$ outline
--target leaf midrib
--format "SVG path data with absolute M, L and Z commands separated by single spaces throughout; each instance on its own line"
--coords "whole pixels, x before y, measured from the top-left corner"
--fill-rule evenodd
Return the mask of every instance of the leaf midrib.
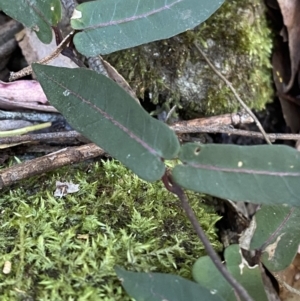
M 97 106 L 73 91 L 69 88 L 58 82 L 54 79 L 49 76 L 43 72 L 43 71 L 39 73 L 44 76 L 48 79 L 62 88 L 69 91 L 72 95 L 76 97 L 88 105 L 96 110 L 105 118 L 110 121 L 129 136 L 131 138 L 144 147 L 148 152 L 157 157 L 161 158 L 161 157 L 158 152 L 149 145 L 148 145 L 146 141 L 143 140 L 131 131 L 116 120 L 110 115 Z
M 198 169 L 201 169 L 215 171 L 233 173 L 255 174 L 260 175 L 276 176 L 285 177 L 289 176 L 292 177 L 300 177 L 300 172 L 284 172 L 270 171 L 260 170 L 236 168 L 230 168 L 214 166 L 215 165 L 198 164 L 184 163 L 183 167 L 184 166 L 191 167 Z
M 166 5 L 157 9 L 155 9 L 144 14 L 132 16 L 124 19 L 106 22 L 84 27 L 83 31 L 98 29 L 96 28 L 101 28 L 110 26 L 119 25 L 124 23 L 131 22 L 135 21 L 139 19 L 146 18 L 152 15 L 160 12 L 164 10 L 169 9 L 174 5 L 175 5 L 178 3 L 184 1 L 182 0 L 176 0 L 176 1 L 170 4 L 171 5 Z M 146 0 L 142 0 L 144 1 Z

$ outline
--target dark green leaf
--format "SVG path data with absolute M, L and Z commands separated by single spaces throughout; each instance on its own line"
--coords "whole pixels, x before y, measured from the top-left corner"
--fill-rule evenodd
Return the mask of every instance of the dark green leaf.
M 193 143 L 189 143 L 184 145 L 181 149 L 179 157 L 184 164 L 176 166 L 173 172 L 174 180 L 183 187 L 192 190 L 213 195 L 218 197 L 225 198 L 235 201 L 247 201 L 255 203 L 270 204 L 281 204 L 285 203 L 294 206 L 300 206 L 300 153 L 291 147 L 283 146 L 270 146 L 266 145 L 254 146 L 214 145 L 201 145 Z
M 222 296 L 223 300 L 229 301 L 236 300 L 234 291 L 232 287 L 225 279 L 220 273 L 212 262 L 209 256 L 203 256 L 196 261 L 193 267 L 193 277 L 196 282 L 205 287 L 211 291 L 216 292 L 217 295 Z
M 116 83 L 104 76 L 86 69 L 76 69 L 60 68 L 35 64 L 33 68 L 50 103 L 60 111 L 74 128 L 119 160 L 144 180 L 153 181 L 160 179 L 164 173 L 166 167 L 161 159 L 172 159 L 177 155 L 179 148 L 179 143 L 175 134 L 167 125 L 153 118 L 128 94 Z
M 264 301 L 268 301 L 264 288 L 264 287 L 259 266 L 249 267 L 245 260 L 241 255 L 240 250 L 238 245 L 232 245 L 225 249 L 225 253 L 224 255 L 227 269 L 232 275 L 247 291 L 254 300 Z M 208 256 L 206 256 L 198 259 L 194 265 L 193 270 L 193 276 L 196 281 L 210 290 L 215 292 L 225 300 L 229 301 L 236 300 L 235 294 L 232 287 L 227 282 L 217 269 Z
M 250 268 L 248 264 L 241 254 L 241 251 L 238 245 L 231 245 L 225 249 L 225 253 L 224 255 L 227 267 L 230 272 L 233 276 L 248 292 L 252 296 L 253 300 L 268 301 L 265 291 L 260 269 L 258 265 L 251 267 Z
M 221 301 L 224 300 L 207 289 L 191 281 L 185 279 L 181 277 L 169 274 L 153 273 L 139 273 L 126 271 L 120 268 L 115 268 L 117 274 L 122 283 L 123 286 L 129 295 L 138 301 L 167 301 L 165 300 L 174 301 Z
M 61 5 L 60 0 L 21 0 L 17 1 L 7 0 L 0 0 L 0 8 L 8 15 L 21 23 L 35 31 L 40 40 L 44 43 L 49 44 L 52 39 L 52 33 L 51 26 L 56 25 L 61 18 Z
M 293 208 L 282 205 L 272 206 L 265 205 L 255 214 L 256 228 L 250 246 L 251 249 L 260 249 L 263 245 L 264 253 L 262 257 L 262 261 L 269 270 L 274 271 L 279 271 L 283 270 L 290 265 L 297 253 L 299 242 L 300 244 L 300 229 L 299 225 L 300 215 L 300 208 Z
M 99 1 L 93 1 L 79 5 L 76 8 L 71 21 L 71 25 L 74 29 L 83 30 L 83 32 L 77 33 L 74 38 L 74 42 L 78 51 L 87 56 L 94 56 L 100 54 L 107 54 L 115 51 L 132 47 L 157 40 L 168 38 L 192 28 L 198 25 L 204 21 L 221 6 L 224 0 L 149 0 L 145 1 L 135 0 L 101 0 Z

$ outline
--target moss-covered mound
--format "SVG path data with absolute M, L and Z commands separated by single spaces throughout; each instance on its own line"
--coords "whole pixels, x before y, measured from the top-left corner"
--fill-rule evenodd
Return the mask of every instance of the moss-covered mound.
M 150 184 L 140 180 L 115 160 L 71 168 L 64 168 L 56 172 L 33 178 L 15 187 L 1 192 L 0 200 L 1 216 L 0 249 L 0 267 L 5 267 L 4 272 L 0 274 L 0 300 L 21 300 L 65 300 L 130 300 L 121 287 L 113 268 L 116 264 L 134 271 L 152 271 L 172 273 L 191 278 L 190 269 L 195 260 L 204 253 L 203 247 L 191 228 L 175 197 L 166 191 L 160 183 Z M 204 205 L 199 194 L 189 194 L 191 204 L 215 248 L 220 249 L 214 226 L 219 218 L 210 207 Z M 61 198 L 54 198 L 55 181 L 79 183 L 79 191 Z
M 267 23 L 264 4 L 264 0 L 226 0 L 215 14 L 197 28 L 170 39 L 153 43 L 127 50 L 114 53 L 105 57 L 129 82 L 139 97 L 143 98 L 146 89 L 153 103 L 157 103 L 159 99 L 165 101 L 163 109 L 167 110 L 175 104 L 185 112 L 185 117 L 190 117 L 223 113 L 237 110 L 239 105 L 232 93 L 220 79 L 209 67 L 195 47 L 194 42 L 198 43 L 203 49 L 216 68 L 231 82 L 243 99 L 253 109 L 263 109 L 266 103 L 272 101 L 272 93 L 270 56 L 272 47 L 271 31 Z

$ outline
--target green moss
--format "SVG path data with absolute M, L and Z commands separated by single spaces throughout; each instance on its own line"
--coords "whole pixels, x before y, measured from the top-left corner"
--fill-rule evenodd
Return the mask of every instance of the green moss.
M 213 17 L 209 19 L 208 24 L 214 24 L 214 26 L 207 26 L 202 29 L 200 28 L 199 34 L 205 36 L 212 35 L 211 40 L 220 41 L 220 46 L 227 51 L 232 52 L 228 57 L 227 61 L 223 63 L 223 69 L 233 70 L 225 75 L 249 106 L 254 109 L 260 110 L 264 108 L 266 103 L 272 101 L 271 66 L 270 59 L 272 48 L 272 40 L 271 31 L 264 16 L 264 7 L 262 1 L 258 0 L 252 1 L 244 0 L 242 1 L 227 1 L 225 5 Z M 220 89 L 209 88 L 207 98 L 208 111 L 212 113 L 219 113 L 224 112 L 223 108 L 228 111 L 233 111 L 240 107 L 229 90 L 223 83 Z M 211 27 L 215 30 L 210 31 Z
M 264 13 L 264 5 L 262 0 L 227 0 L 215 14 L 197 28 L 170 39 L 111 54 L 107 58 L 123 75 L 128 80 L 130 85 L 135 89 L 139 97 L 143 98 L 145 90 L 151 91 L 152 102 L 157 103 L 159 99 L 164 99 L 171 107 L 175 104 L 184 108 L 187 112 L 188 117 L 195 115 L 208 115 L 236 111 L 240 106 L 222 82 L 206 64 L 192 43 L 198 42 L 205 50 L 209 58 L 234 86 L 243 99 L 253 109 L 263 109 L 266 103 L 272 100 L 271 70 L 270 59 L 272 44 L 271 32 L 268 26 Z
M 115 160 L 107 162 L 63 168 L 58 171 L 30 179 L 15 187 L 2 192 L 0 200 L 1 211 L 0 258 L 0 267 L 4 266 L 5 261 L 12 262 L 12 270 L 8 275 L 0 273 L 0 300 L 131 300 L 122 289 L 113 269 L 116 264 L 134 271 L 152 271 L 172 273 L 191 278 L 191 266 L 198 257 L 204 254 L 204 250 L 181 209 L 176 198 L 165 190 L 160 182 L 150 184 L 139 179 Z M 219 218 L 210 207 L 204 205 L 199 194 L 189 193 L 189 199 L 194 209 L 214 247 L 220 250 L 221 246 L 217 239 L 214 225 Z M 79 192 L 60 198 L 53 197 L 56 180 L 65 181 L 72 181 L 80 187 Z

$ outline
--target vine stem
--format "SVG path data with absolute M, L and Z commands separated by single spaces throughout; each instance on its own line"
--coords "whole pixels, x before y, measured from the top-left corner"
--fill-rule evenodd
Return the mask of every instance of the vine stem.
M 228 271 L 211 245 L 201 226 L 198 221 L 196 216 L 188 201 L 187 197 L 184 192 L 182 188 L 174 182 L 171 175 L 166 172 L 162 178 L 162 180 L 167 190 L 175 194 L 180 199 L 182 208 L 183 208 L 195 231 L 202 242 L 204 246 L 207 253 L 216 267 L 223 276 L 227 281 L 234 289 L 239 296 L 245 301 L 254 301 L 245 289 Z
M 261 124 L 257 118 L 251 110 L 240 97 L 232 85 L 215 67 L 198 44 L 199 43 L 194 42 L 194 44 L 197 49 L 207 63 L 216 74 L 217 76 L 221 78 L 232 92 L 237 100 L 250 116 L 252 117 L 263 136 L 267 143 L 271 145 L 272 144 L 269 138 L 263 128 Z

